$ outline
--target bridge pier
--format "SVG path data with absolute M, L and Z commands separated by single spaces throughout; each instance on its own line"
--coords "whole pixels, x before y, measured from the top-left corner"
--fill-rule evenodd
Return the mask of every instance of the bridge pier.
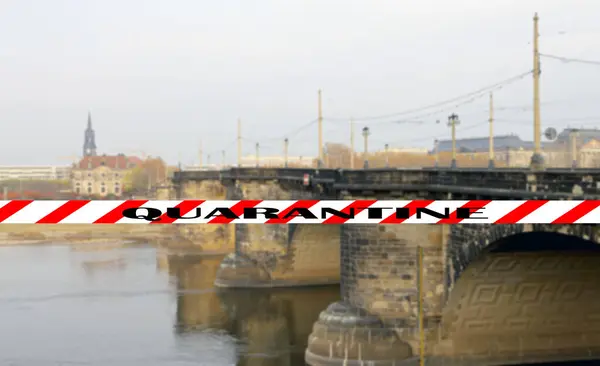
M 299 225 L 289 224 L 277 225 L 235 224 L 234 239 L 235 250 L 224 259 L 215 278 L 215 286 L 223 288 L 268 288 L 339 284 L 340 276 L 340 227 L 333 225 Z M 258 200 L 266 199 L 273 200 L 291 200 L 312 198 L 314 192 L 307 190 L 302 190 L 275 180 L 269 181 L 236 181 L 234 187 L 230 187 L 229 191 L 236 192 L 233 199 Z
M 306 362 L 312 366 L 362 364 L 359 362 L 371 362 L 375 365 L 391 365 L 414 358 L 418 350 L 417 333 L 418 316 L 417 259 L 417 249 L 420 244 L 424 249 L 424 270 L 425 276 L 423 290 L 425 323 L 427 328 L 439 323 L 444 295 L 445 251 L 445 227 L 441 225 L 351 225 L 342 227 L 341 255 L 341 302 L 330 305 L 320 316 L 310 336 L 306 353 Z

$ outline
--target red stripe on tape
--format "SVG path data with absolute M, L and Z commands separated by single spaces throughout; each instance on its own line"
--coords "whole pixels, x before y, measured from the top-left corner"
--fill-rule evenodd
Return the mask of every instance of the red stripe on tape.
M 123 211 L 127 209 L 138 208 L 145 204 L 149 200 L 127 200 L 122 203 L 118 206 L 100 218 L 95 221 L 94 224 L 113 224 L 123 218 Z
M 355 215 L 361 212 L 372 205 L 378 201 L 376 200 L 357 200 L 352 203 L 340 211 L 346 214 L 350 214 L 353 208 Z M 322 224 L 343 224 L 349 220 L 341 217 L 333 216 L 322 222 Z
M 0 223 L 4 221 L 33 202 L 33 200 L 12 200 L 0 208 Z
M 482 208 L 484 207 L 492 201 L 490 200 L 472 200 L 470 201 L 469 201 L 465 204 L 460 207 L 462 208 Z M 441 219 L 441 220 L 436 223 L 438 224 L 458 224 L 465 219 L 461 218 L 457 218 L 457 212 L 455 209 L 450 215 L 450 217 L 446 219 Z
M 244 200 L 237 203 L 230 208 L 233 213 L 238 217 L 242 216 L 245 208 L 250 208 L 254 207 L 264 201 L 262 200 Z M 223 216 L 218 216 L 207 222 L 210 224 L 229 224 L 236 219 L 230 219 Z
M 173 207 L 180 209 L 180 216 L 183 216 L 196 208 L 206 201 L 204 200 L 185 200 Z M 149 224 L 171 224 L 173 223 L 178 219 L 169 217 L 166 212 L 161 215 L 157 221 L 153 221 Z
M 552 224 L 572 224 L 595 209 L 600 206 L 600 200 L 587 200 L 583 201 L 573 208 L 558 218 L 553 221 Z
M 42 224 L 56 224 L 60 222 L 64 219 L 90 202 L 89 200 L 71 200 L 66 202 L 50 213 L 35 223 Z
M 549 201 L 547 200 L 528 200 L 523 203 L 501 218 L 496 221 L 495 224 L 512 224 L 517 223 L 524 218 L 544 205 Z
M 275 219 L 270 219 L 265 222 L 267 224 L 286 224 L 294 218 L 294 215 L 286 218 L 282 218 L 293 210 L 299 208 L 310 208 L 319 202 L 319 200 L 299 200 L 294 203 L 278 214 L 279 218 Z
M 425 208 L 435 201 L 433 200 L 414 200 L 403 207 L 407 208 L 411 211 L 415 210 L 418 208 Z M 399 224 L 403 222 L 408 219 L 402 218 L 397 218 L 395 213 L 382 220 L 379 224 Z M 413 214 L 411 217 L 415 215 Z

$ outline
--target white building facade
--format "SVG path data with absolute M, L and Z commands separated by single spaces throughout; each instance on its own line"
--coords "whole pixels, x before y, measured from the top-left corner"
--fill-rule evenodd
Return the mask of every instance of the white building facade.
M 40 180 L 44 181 L 61 180 L 69 180 L 70 178 L 72 168 L 68 166 L 0 166 L 0 180 Z

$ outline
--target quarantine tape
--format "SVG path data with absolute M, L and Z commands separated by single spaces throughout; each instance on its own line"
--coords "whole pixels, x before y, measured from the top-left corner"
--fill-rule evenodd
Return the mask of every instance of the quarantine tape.
M 5 224 L 228 224 L 232 223 L 255 224 L 514 224 L 518 223 L 541 224 L 600 224 L 600 200 L 562 201 L 534 200 L 510 201 L 500 200 L 444 201 L 413 200 L 409 201 L 367 200 L 342 201 L 322 200 L 269 201 L 265 200 L 215 201 L 193 200 L 166 201 L 136 200 L 113 201 L 101 200 L 36 201 L 32 200 L 0 201 L 0 223 Z

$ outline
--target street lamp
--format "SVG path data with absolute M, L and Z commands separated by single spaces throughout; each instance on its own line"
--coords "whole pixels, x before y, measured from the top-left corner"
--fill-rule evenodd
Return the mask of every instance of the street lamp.
M 370 135 L 370 131 L 368 127 L 364 127 L 362 130 L 362 135 L 364 139 L 364 169 L 368 169 L 368 136 Z
M 260 162 L 259 155 L 259 144 L 260 143 L 256 142 L 255 147 L 256 162 L 256 166 L 258 169 L 259 165 L 259 160 Z
M 389 144 L 386 143 L 384 146 L 385 154 L 386 168 L 389 168 L 389 151 L 388 153 L 389 148 Z

